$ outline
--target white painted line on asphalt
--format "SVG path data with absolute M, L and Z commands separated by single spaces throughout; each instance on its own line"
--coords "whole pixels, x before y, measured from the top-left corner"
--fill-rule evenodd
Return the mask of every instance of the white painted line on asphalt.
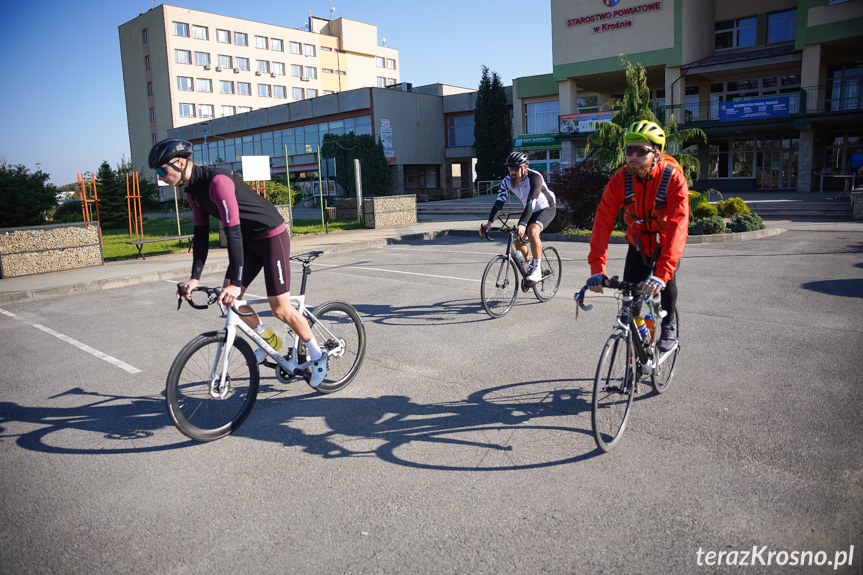
M 481 279 L 473 279 L 439 275 L 410 272 L 399 270 L 392 270 L 360 266 L 348 266 L 321 264 L 316 264 L 316 266 L 325 267 L 347 269 L 354 269 L 370 271 L 375 271 L 387 273 L 409 275 L 433 278 L 442 279 L 456 280 L 460 281 L 481 283 Z
M 124 362 L 84 344 L 72 338 L 40 324 L 30 323 L 15 314 L 0 308 L 0 313 L 9 317 L 23 322 L 44 332 L 54 336 L 92 355 L 126 371 L 131 374 L 141 373 L 140 370 Z
M 386 246 L 375 246 L 375 249 L 397 250 L 408 251 L 441 252 L 442 251 L 440 247 L 428 248 L 409 248 Z M 470 251 L 462 250 L 453 250 L 447 249 L 445 253 L 474 254 L 490 256 L 502 255 L 501 251 L 489 252 Z M 573 258 L 567 258 L 560 255 L 561 261 L 580 261 Z

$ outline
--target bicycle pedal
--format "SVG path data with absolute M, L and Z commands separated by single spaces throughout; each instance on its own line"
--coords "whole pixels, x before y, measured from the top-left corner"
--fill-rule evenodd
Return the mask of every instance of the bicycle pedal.
M 269 368 L 275 369 L 275 368 L 279 367 L 276 363 L 269 360 L 269 359 L 270 358 L 266 359 L 258 365 L 260 365 Z

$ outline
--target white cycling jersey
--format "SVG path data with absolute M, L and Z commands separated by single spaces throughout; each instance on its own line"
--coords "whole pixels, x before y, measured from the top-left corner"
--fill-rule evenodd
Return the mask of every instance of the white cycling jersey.
M 498 210 L 508 201 L 509 192 L 515 194 L 522 202 L 525 208 L 519 221 L 526 222 L 531 214 L 556 205 L 556 197 L 548 187 L 541 174 L 537 171 L 528 168 L 526 175 L 521 184 L 513 187 L 511 176 L 505 176 L 501 182 L 498 195 L 492 213 L 492 219 Z

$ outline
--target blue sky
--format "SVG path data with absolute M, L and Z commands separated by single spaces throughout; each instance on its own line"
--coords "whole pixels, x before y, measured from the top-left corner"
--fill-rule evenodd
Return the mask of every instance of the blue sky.
M 50 175 L 50 182 L 58 186 L 76 181 L 77 173 L 96 171 L 103 160 L 115 167 L 122 157 L 130 158 L 117 26 L 154 7 L 152 0 L 85 0 L 78 2 L 52 0 L 4 1 L 0 30 L 0 54 L 6 64 L 5 76 L 19 78 L 18 86 L 5 81 L 0 90 L 0 154 L 11 164 L 23 164 L 32 172 L 39 168 Z M 437 82 L 475 88 L 479 82 L 482 64 L 499 73 L 506 86 L 515 78 L 552 72 L 550 0 L 401 0 L 332 0 L 333 18 L 344 17 L 377 25 L 380 40 L 385 37 L 388 46 L 400 50 L 401 80 L 419 85 Z M 326 17 L 329 10 L 328 0 L 270 1 L 182 0 L 171 5 L 297 28 L 305 23 L 310 9 L 315 16 Z

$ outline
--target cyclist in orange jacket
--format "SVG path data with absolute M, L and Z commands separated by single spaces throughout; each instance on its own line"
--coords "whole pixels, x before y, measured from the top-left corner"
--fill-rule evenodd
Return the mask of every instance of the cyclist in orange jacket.
M 626 165 L 612 176 L 604 191 L 596 213 L 591 238 L 588 260 L 592 274 L 586 284 L 591 291 L 602 293 L 602 286 L 606 284 L 607 247 L 619 209 L 624 208 L 624 220 L 628 227 L 626 236 L 629 246 L 624 266 L 623 281 L 638 283 L 640 289 L 648 298 L 661 292 L 662 308 L 668 312 L 662 323 L 661 338 L 656 346 L 663 352 L 673 350 L 677 343 L 677 331 L 675 318 L 677 295 L 676 274 L 688 235 L 689 211 L 688 182 L 679 163 L 664 152 L 666 137 L 661 127 L 650 120 L 632 123 L 624 135 Z M 640 314 L 640 309 L 634 309 L 634 313 Z

